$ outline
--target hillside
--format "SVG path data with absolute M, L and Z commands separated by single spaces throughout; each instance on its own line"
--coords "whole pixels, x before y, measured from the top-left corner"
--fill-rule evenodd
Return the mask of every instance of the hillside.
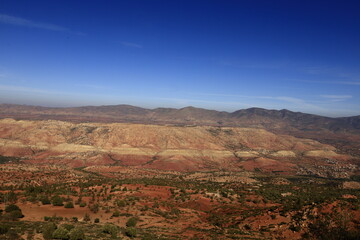
M 73 167 L 105 165 L 134 166 L 138 168 L 149 168 L 163 170 L 188 171 L 202 171 L 225 170 L 231 171 L 256 170 L 267 172 L 277 172 L 281 174 L 305 174 L 324 176 L 349 177 L 357 168 L 348 161 L 353 160 L 351 156 L 337 153 L 337 149 L 332 146 L 320 143 L 314 140 L 298 138 L 286 135 L 275 134 L 263 129 L 226 127 L 213 127 L 203 126 L 191 127 L 114 123 L 110 124 L 98 123 L 74 123 L 51 120 L 45 121 L 31 121 L 4 119 L 0 121 L 0 155 L 22 157 L 29 163 L 65 164 Z

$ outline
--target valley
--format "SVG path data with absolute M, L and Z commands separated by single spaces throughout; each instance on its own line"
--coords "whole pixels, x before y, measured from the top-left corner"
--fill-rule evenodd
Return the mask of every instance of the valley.
M 265 125 L 266 118 L 259 118 L 247 127 L 222 123 L 202 124 L 145 123 L 139 116 L 139 122 L 105 121 L 85 121 L 80 113 L 77 121 L 53 119 L 33 119 L 36 114 L 30 112 L 21 120 L 14 114 L 0 120 L 0 224 L 1 239 L 208 239 L 358 239 L 360 218 L 360 197 L 359 158 L 356 139 L 359 137 L 356 126 L 345 125 L 340 129 L 323 128 L 308 132 L 299 130 L 300 121 L 282 128 L 285 120 L 279 123 L 279 128 Z M 348 139 L 352 144 L 345 146 L 337 138 Z M 320 131 L 323 135 L 316 135 L 315 131 Z

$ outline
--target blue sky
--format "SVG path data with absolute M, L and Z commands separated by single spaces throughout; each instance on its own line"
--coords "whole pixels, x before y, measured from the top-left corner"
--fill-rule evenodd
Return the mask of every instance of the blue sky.
M 148 108 L 193 106 L 228 111 L 252 107 L 259 107 L 271 109 L 286 109 L 330 116 L 341 116 L 360 115 L 360 26 L 359 1 L 270 1 L 266 0 L 232 1 L 228 0 L 208 1 L 173 0 L 73 1 L 27 1 L 0 0 L 0 103 L 11 103 L 50 106 L 72 106 L 130 104 Z

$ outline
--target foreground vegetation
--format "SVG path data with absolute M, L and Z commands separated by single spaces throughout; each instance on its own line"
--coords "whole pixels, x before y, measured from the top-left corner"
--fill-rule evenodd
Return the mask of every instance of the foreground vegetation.
M 250 182 L 228 181 L 220 181 L 230 176 L 234 177 L 237 173 L 215 172 L 202 173 L 202 179 L 197 178 L 197 173 L 178 174 L 160 174 L 151 178 L 128 178 L 109 176 L 103 173 L 84 169 L 69 169 L 58 167 L 28 166 L 8 163 L 1 166 L 2 180 L 0 187 L 0 239 L 68 239 L 72 240 L 91 239 L 262 239 L 274 238 L 281 239 L 359 239 L 360 210 L 360 190 L 342 187 L 345 180 L 326 179 L 296 176 L 277 176 L 258 173 L 249 177 Z M 23 175 L 27 176 L 27 181 L 19 181 L 15 173 L 21 166 Z

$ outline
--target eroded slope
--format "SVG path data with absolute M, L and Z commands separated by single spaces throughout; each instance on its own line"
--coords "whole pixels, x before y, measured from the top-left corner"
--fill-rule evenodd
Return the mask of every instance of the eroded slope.
M 301 139 L 285 135 L 278 135 L 262 129 L 199 126 L 195 127 L 184 127 L 115 123 L 110 124 L 98 123 L 74 123 L 50 120 L 46 121 L 18 121 L 11 119 L 2 119 L 0 123 L 0 155 L 25 157 L 28 162 L 60 164 L 65 164 L 74 167 L 100 165 L 118 165 L 167 170 L 186 171 L 213 170 L 225 169 L 233 171 L 245 170 L 276 171 L 286 173 L 294 173 L 300 170 L 306 174 L 306 167 L 318 165 L 338 168 L 341 167 L 348 172 L 354 171 L 356 167 L 347 163 L 352 157 L 336 153 L 335 147 L 307 139 Z

